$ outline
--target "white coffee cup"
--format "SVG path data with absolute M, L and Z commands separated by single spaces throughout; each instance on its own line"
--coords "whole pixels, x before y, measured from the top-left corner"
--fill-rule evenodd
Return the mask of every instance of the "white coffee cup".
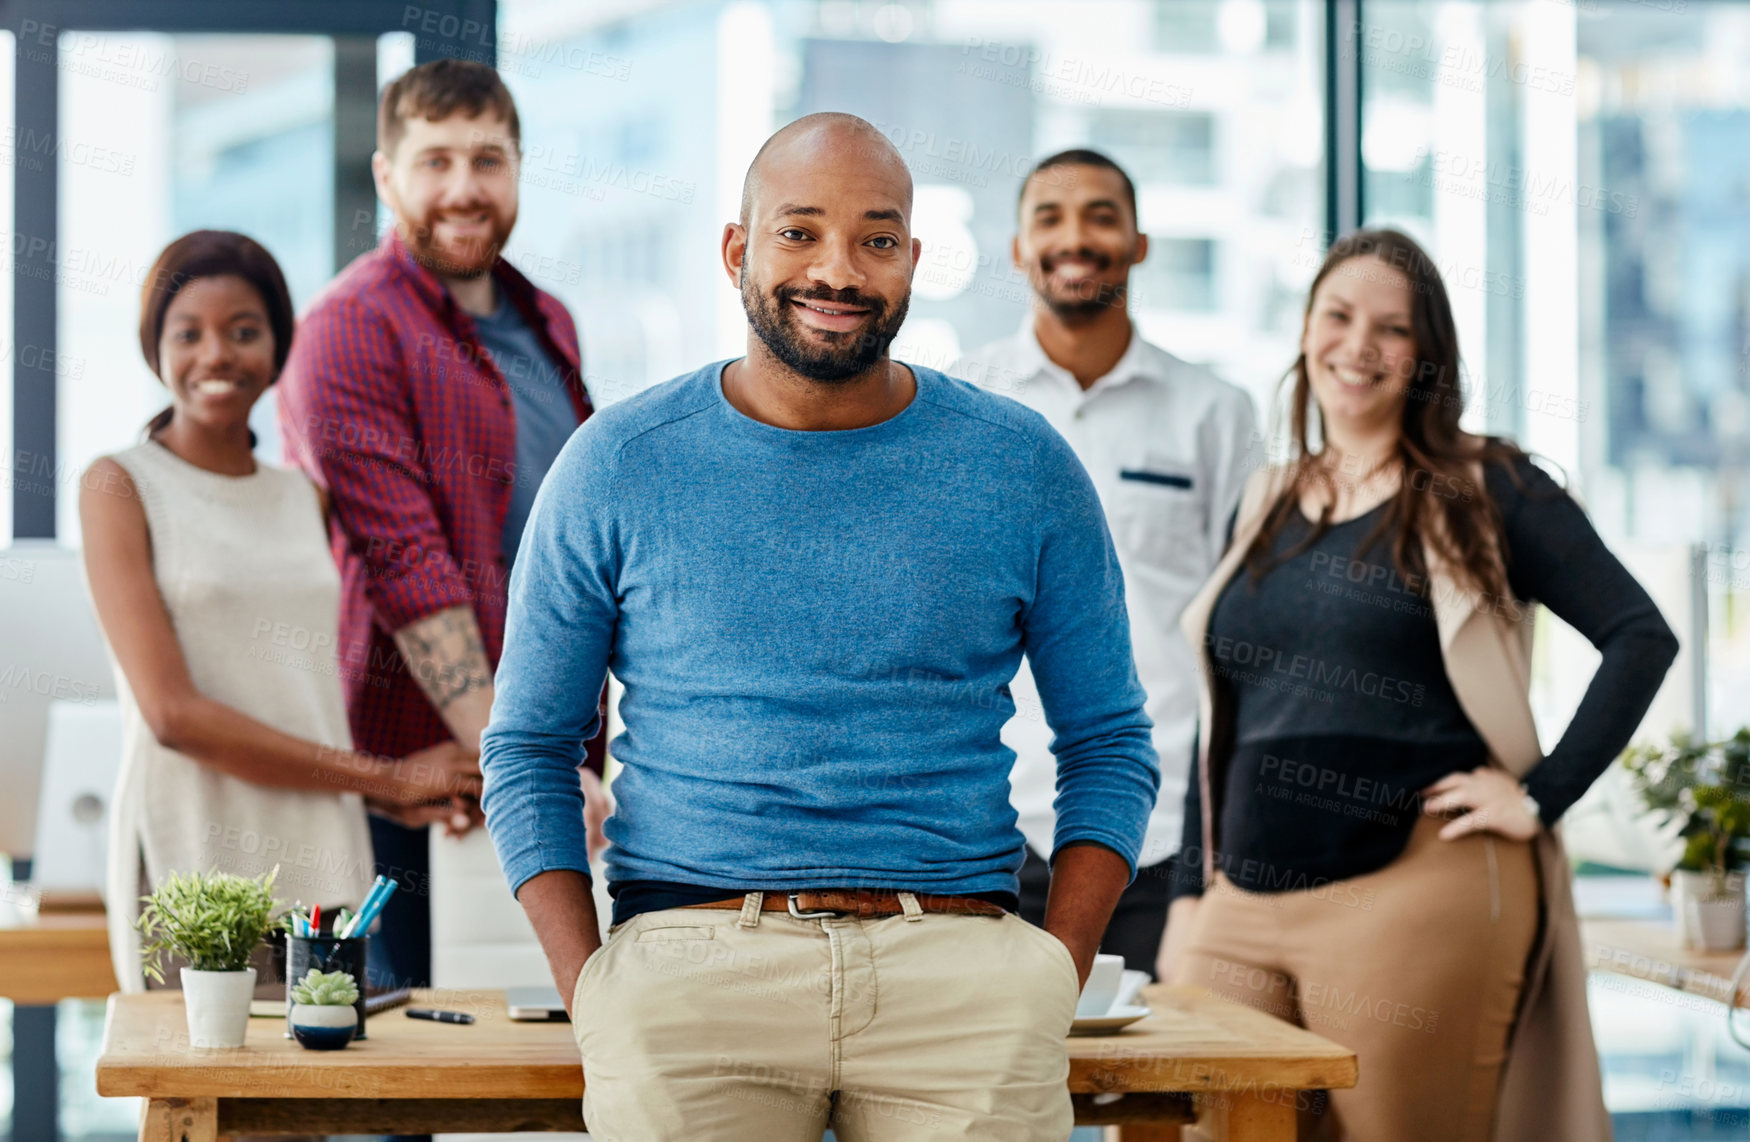
M 1122 980 L 1125 962 L 1123 956 L 1101 954 L 1096 956 L 1078 1002 L 1075 1014 L 1077 1018 L 1088 1018 L 1104 1016 L 1110 1011 Z
M 1121 982 L 1114 1000 L 1112 1010 L 1116 1011 L 1124 1007 L 1137 1005 L 1141 989 L 1149 984 L 1152 978 L 1148 972 L 1131 970 L 1125 970 L 1121 976 Z

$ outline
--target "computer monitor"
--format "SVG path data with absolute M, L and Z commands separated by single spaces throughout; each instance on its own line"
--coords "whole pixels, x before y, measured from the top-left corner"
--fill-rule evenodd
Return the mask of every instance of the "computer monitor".
M 30 877 L 37 889 L 82 896 L 106 891 L 110 814 L 121 761 L 123 730 L 119 705 L 114 699 L 100 699 L 91 702 L 51 701 L 48 710 L 43 766 Z
M 48 540 L 19 540 L 0 550 L 0 790 L 0 851 L 15 856 L 29 856 L 34 846 L 49 707 L 55 701 L 93 706 L 116 697 L 113 673 L 89 597 L 79 553 Z

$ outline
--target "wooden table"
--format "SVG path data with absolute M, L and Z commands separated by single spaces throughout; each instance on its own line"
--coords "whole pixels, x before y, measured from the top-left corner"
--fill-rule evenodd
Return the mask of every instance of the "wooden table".
M 244 1049 L 190 1050 L 181 998 L 176 991 L 111 997 L 97 1076 L 99 1094 L 148 1098 L 141 1142 L 208 1142 L 231 1133 L 418 1133 L 432 1131 L 580 1131 L 583 1082 L 578 1053 L 567 1024 L 516 1024 L 505 1018 L 502 992 L 415 992 L 419 1002 L 473 1014 L 479 1022 L 469 1027 L 410 1020 L 394 1009 L 370 1019 L 370 1038 L 338 1052 L 309 1052 L 284 1038 L 282 1020 L 253 1019 Z M 1124 1142 L 1178 1139 L 1180 1124 L 1196 1122 L 1209 1138 L 1226 1142 L 1287 1142 L 1294 1137 L 1296 1104 L 1302 1091 L 1354 1086 L 1357 1070 L 1354 1054 L 1307 1031 L 1192 989 L 1153 987 L 1143 993 L 1154 1014 L 1118 1035 L 1070 1038 L 1070 1087 L 1079 1124 L 1119 1124 Z
M 65 998 L 98 998 L 117 990 L 110 954 L 105 912 L 100 911 L 30 914 L 8 918 L 0 915 L 0 997 L 22 1005 L 53 1004 Z
M 1731 978 L 1745 952 L 1708 953 L 1682 947 L 1669 921 L 1662 922 L 1637 919 L 1589 918 L 1582 920 L 1581 933 L 1589 968 L 1655 983 L 1736 1006 L 1750 1008 L 1750 979 L 1741 985 L 1736 997 L 1729 996 Z
M 55 1049 L 58 1017 L 55 1005 L 63 999 L 101 998 L 117 990 L 111 962 L 105 913 L 101 910 L 35 913 L 21 911 L 12 896 L 25 897 L 13 884 L 0 885 L 0 997 L 17 1003 L 12 1015 L 13 1136 L 20 1139 L 58 1138 L 60 1076 Z

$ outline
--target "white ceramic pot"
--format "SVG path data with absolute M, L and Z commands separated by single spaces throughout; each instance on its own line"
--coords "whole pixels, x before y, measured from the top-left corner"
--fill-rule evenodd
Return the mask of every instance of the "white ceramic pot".
M 291 1006 L 288 1019 L 294 1039 L 307 1048 L 316 1049 L 342 1049 L 354 1039 L 359 1026 L 357 1009 L 352 1004 L 338 1005 L 308 1005 L 295 1003 Z
M 1692 898 L 1687 902 L 1694 947 L 1703 952 L 1732 952 L 1743 948 L 1746 940 L 1746 904 L 1744 898 L 1732 899 L 1700 900 Z
M 1704 951 L 1732 951 L 1744 947 L 1746 938 L 1746 877 L 1743 871 L 1732 872 L 1724 878 L 1724 894 L 1716 894 L 1714 878 L 1706 872 L 1679 870 L 1673 872 L 1671 898 L 1680 938 L 1683 946 Z
M 200 971 L 184 967 L 180 970 L 191 1046 L 198 1048 L 236 1048 L 244 1045 L 250 1017 L 249 1012 L 256 976 L 254 967 L 232 972 Z

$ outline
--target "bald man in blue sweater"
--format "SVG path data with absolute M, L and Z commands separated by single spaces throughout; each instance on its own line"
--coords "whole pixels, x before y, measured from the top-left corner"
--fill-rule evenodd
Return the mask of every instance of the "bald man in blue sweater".
M 750 167 L 740 221 L 725 226 L 721 257 L 749 315 L 746 356 L 702 368 L 598 413 L 571 437 L 542 488 L 515 564 L 506 642 L 482 754 L 487 822 L 509 880 L 535 927 L 572 1014 L 585 1072 L 584 1118 L 599 1142 L 816 1142 L 829 1124 L 843 1142 L 979 1138 L 1063 1142 L 1072 1127 L 1064 1036 L 1111 910 L 1131 877 L 1160 776 L 1131 653 L 1121 574 L 1094 490 L 1074 453 L 1041 417 L 1016 403 L 887 355 L 904 317 L 920 245 L 909 233 L 912 185 L 901 158 L 874 127 L 849 115 L 809 115 L 775 134 Z M 1043 930 L 1014 915 L 1024 843 L 1009 801 L 1008 684 L 1026 653 L 1055 737 L 1058 783 L 1052 890 Z M 608 669 L 625 685 L 607 871 L 615 913 L 604 945 L 591 899 L 577 771 Z

